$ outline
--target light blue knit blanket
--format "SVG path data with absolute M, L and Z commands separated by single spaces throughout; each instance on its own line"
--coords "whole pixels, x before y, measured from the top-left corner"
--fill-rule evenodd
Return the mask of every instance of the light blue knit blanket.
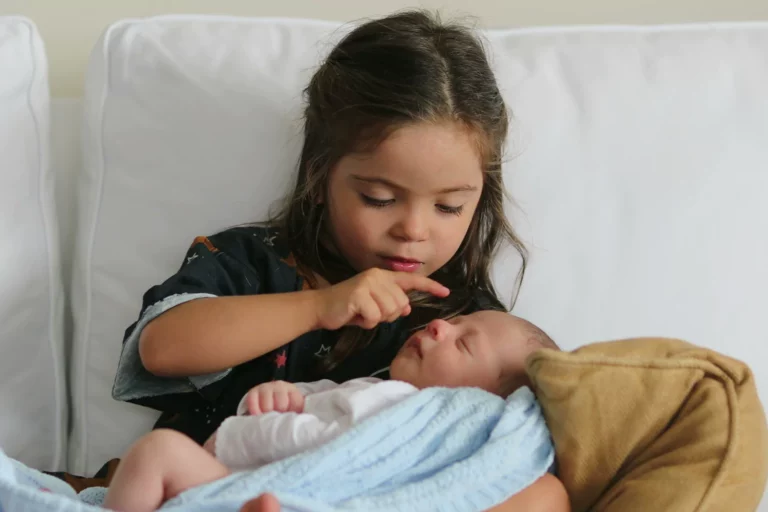
M 187 491 L 166 503 L 161 509 L 171 512 L 235 512 L 248 500 L 264 492 L 271 492 L 277 496 L 284 512 L 317 512 L 346 511 L 389 512 L 410 510 L 478 512 L 492 507 L 528 486 L 553 467 L 554 452 L 543 416 L 532 392 L 527 388 L 520 388 L 506 400 L 477 389 L 430 388 L 417 393 L 354 427 L 334 440 L 314 450 L 251 471 L 235 473 L 228 477 Z M 53 488 L 50 478 L 9 459 L 0 452 L 0 512 L 94 512 L 103 509 L 86 503 L 72 492 Z M 99 490 L 89 490 L 90 502 Z M 52 492 L 40 491 L 45 486 Z

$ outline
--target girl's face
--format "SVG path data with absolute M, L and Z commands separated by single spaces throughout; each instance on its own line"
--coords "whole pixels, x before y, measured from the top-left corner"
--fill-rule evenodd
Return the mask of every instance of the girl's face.
M 329 226 L 335 245 L 351 265 L 359 272 L 373 267 L 430 275 L 447 263 L 459 248 L 476 210 L 483 186 L 482 162 L 470 133 L 462 125 L 451 123 L 420 123 L 405 126 L 395 131 L 370 153 L 347 155 L 340 160 L 330 174 L 326 207 L 329 217 Z

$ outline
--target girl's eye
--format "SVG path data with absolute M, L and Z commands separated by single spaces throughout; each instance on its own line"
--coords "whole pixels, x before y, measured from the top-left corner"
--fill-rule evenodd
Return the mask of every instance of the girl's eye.
M 463 209 L 463 205 L 458 206 L 454 207 L 446 205 L 438 204 L 436 206 L 439 211 L 446 214 L 461 215 Z
M 463 338 L 461 338 L 458 340 L 459 346 L 459 348 L 468 353 L 470 353 L 467 344 Z
M 364 194 L 359 194 L 366 205 L 373 207 L 380 208 L 385 207 L 394 203 L 395 199 L 389 199 L 383 200 L 368 196 Z

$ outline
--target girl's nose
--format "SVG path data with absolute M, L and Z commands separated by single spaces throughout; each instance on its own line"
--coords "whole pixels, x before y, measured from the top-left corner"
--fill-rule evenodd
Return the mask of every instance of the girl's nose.
M 428 237 L 428 227 L 424 212 L 417 208 L 411 208 L 405 211 L 395 227 L 395 236 L 407 242 L 420 242 L 425 241 Z

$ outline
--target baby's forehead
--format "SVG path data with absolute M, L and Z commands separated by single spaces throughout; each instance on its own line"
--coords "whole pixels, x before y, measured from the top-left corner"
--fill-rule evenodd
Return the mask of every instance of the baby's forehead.
M 454 323 L 470 326 L 473 328 L 484 332 L 495 337 L 502 336 L 512 336 L 520 330 L 522 320 L 508 313 L 499 311 L 488 310 L 484 310 L 465 315 L 459 316 L 454 319 Z
M 497 323 L 505 323 L 508 325 L 513 325 L 520 319 L 506 312 L 493 310 L 480 310 L 472 313 L 455 317 L 455 320 L 461 322 L 467 322 L 481 324 L 485 324 L 490 322 Z
M 495 352 L 496 356 L 519 369 L 519 365 L 529 355 L 532 350 L 545 346 L 542 342 L 542 334 L 546 339 L 546 334 L 528 321 L 508 313 L 496 311 L 480 311 L 463 317 L 460 321 L 472 329 L 482 333 L 485 345 Z

